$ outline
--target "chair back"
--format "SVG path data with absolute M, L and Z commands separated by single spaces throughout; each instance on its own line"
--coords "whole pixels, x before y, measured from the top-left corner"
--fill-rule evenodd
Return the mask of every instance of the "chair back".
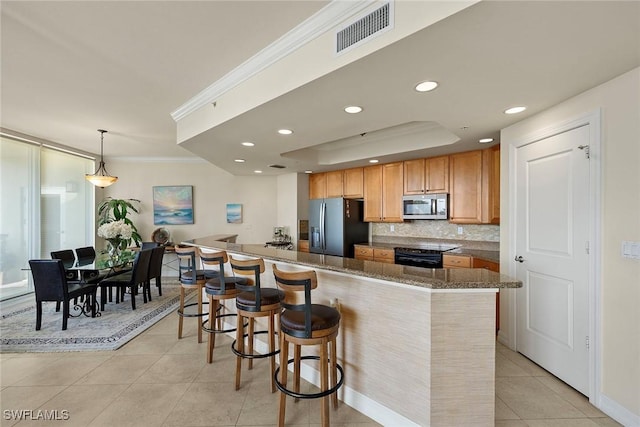
M 243 292 L 252 292 L 255 296 L 256 311 L 261 311 L 261 302 L 262 296 L 260 276 L 265 270 L 264 260 L 261 258 L 240 260 L 242 259 L 233 258 L 233 256 L 229 256 L 229 262 L 234 274 L 245 276 L 252 276 L 247 278 L 246 284 L 241 282 L 236 283 L 236 289 L 237 289 Z
M 156 242 L 142 242 L 141 245 L 141 250 L 150 249 L 154 248 L 159 246 L 160 245 Z
M 203 268 L 210 267 L 218 267 L 219 274 L 217 278 L 220 284 L 220 292 L 224 293 L 227 289 L 225 279 L 230 279 L 225 276 L 224 268 L 229 259 L 226 251 L 222 250 L 215 252 L 205 252 L 198 248 L 198 252 L 203 266 Z M 237 281 L 233 281 L 237 285 L 235 286 L 238 290 Z
M 285 271 L 279 270 L 275 264 L 273 270 L 276 285 L 286 293 L 283 301 L 281 301 L 281 306 L 285 309 L 303 313 L 305 326 L 303 337 L 311 337 L 312 331 L 312 322 L 311 315 L 312 311 L 311 290 L 317 288 L 317 276 L 315 270 L 293 271 Z M 304 302 L 299 304 L 295 294 L 304 293 Z
M 151 260 L 151 254 L 152 250 L 140 250 L 136 255 L 134 259 L 132 272 L 131 275 L 131 284 L 137 284 L 146 282 L 148 280 L 150 260 Z
M 73 266 L 76 260 L 76 257 L 72 249 L 66 249 L 68 250 L 52 251 L 50 254 L 52 259 L 58 259 L 63 261 L 63 267 L 69 268 Z
M 88 247 L 76 248 L 75 251 L 77 257 L 79 262 L 88 263 L 90 263 L 94 261 L 96 256 L 96 252 L 94 248 L 95 247 L 90 246 Z
M 149 265 L 148 279 L 153 279 L 161 276 L 162 272 L 163 258 L 165 247 L 163 246 L 157 246 L 150 249 L 151 253 Z
M 68 293 L 67 283 L 63 261 L 59 259 L 53 259 L 49 260 L 29 260 L 30 267 L 34 283 L 35 293 L 37 301 L 62 301 L 67 299 Z
M 176 245 L 174 249 L 179 263 L 179 279 L 182 283 L 195 285 L 197 282 L 197 269 L 196 258 L 197 248 L 193 246 Z

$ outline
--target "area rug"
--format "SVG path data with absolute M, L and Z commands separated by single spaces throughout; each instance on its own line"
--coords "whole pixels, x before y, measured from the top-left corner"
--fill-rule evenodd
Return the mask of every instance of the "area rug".
M 107 303 L 99 317 L 93 318 L 82 315 L 69 318 L 67 330 L 62 332 L 62 311 L 55 312 L 55 302 L 43 303 L 42 327 L 40 331 L 35 330 L 36 313 L 34 296 L 27 304 L 2 313 L 0 325 L 0 352 L 59 352 L 116 350 L 178 308 L 180 284 L 174 278 L 162 281 L 163 296 L 157 296 L 157 289 L 152 281 L 152 301 L 144 304 L 141 295 L 136 296 L 136 310 L 132 310 L 129 296 L 119 303 Z

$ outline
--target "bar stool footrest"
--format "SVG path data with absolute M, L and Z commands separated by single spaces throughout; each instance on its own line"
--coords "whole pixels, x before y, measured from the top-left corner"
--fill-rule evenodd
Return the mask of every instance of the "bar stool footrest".
M 237 356 L 248 359 L 257 359 L 270 357 L 276 355 L 280 353 L 279 349 L 272 352 L 266 353 L 259 353 L 255 354 L 246 353 L 242 353 L 236 349 L 237 340 L 234 340 L 231 345 L 232 352 Z M 254 335 L 262 334 L 266 334 L 269 332 L 265 330 L 266 331 L 254 331 Z M 243 337 L 248 337 L 248 334 L 244 334 Z
M 339 388 L 343 385 L 344 375 L 344 371 L 340 364 L 336 364 L 337 369 L 340 374 L 339 379 L 334 387 L 328 389 L 328 390 L 317 393 L 302 393 L 287 389 L 285 385 L 282 385 L 278 379 L 278 375 L 280 368 L 280 366 L 276 368 L 274 375 L 276 387 L 285 394 L 295 398 L 306 399 L 313 399 L 328 396 L 338 391 Z M 320 356 L 302 356 L 299 360 L 320 360 Z M 295 359 L 289 359 L 287 366 L 295 361 Z
M 209 328 L 205 326 L 203 325 L 205 325 L 207 321 L 203 321 L 201 329 L 206 332 L 209 333 L 225 333 L 234 332 L 238 329 L 236 327 L 229 329 L 224 329 L 220 330 L 220 329 Z M 237 313 L 227 313 L 225 314 L 220 314 L 216 315 L 215 320 L 220 319 L 218 318 L 229 317 L 237 317 Z M 215 321 L 213 322 L 215 325 Z
M 208 312 L 203 311 L 202 313 L 184 313 L 184 309 L 188 307 L 196 306 L 199 304 L 196 302 L 193 303 L 185 304 L 182 310 L 181 311 L 179 307 L 176 311 L 179 316 L 184 317 L 199 317 L 208 316 Z M 203 306 L 209 304 L 208 301 L 203 301 L 202 304 Z

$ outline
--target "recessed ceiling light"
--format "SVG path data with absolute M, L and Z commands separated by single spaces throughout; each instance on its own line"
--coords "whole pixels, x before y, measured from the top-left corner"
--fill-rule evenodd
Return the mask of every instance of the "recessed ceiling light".
M 484 139 L 480 139 L 479 142 L 480 143 L 485 144 L 483 143 L 488 143 L 493 142 L 493 138 L 482 138 Z
M 431 91 L 438 87 L 438 83 L 434 81 L 424 81 L 420 83 L 419 83 L 415 86 L 415 90 L 419 92 L 426 92 Z
M 243 159 L 235 159 L 234 161 L 238 163 L 243 163 L 246 161 Z
M 368 163 L 377 163 L 380 161 L 376 159 L 372 159 L 368 161 L 370 162 Z
M 348 106 L 344 108 L 344 111 L 350 114 L 354 114 L 359 113 L 363 110 L 362 107 L 356 106 Z
M 262 172 L 262 170 L 254 170 L 254 173 L 259 174 L 263 173 Z
M 311 170 L 305 170 L 304 173 L 309 174 L 313 173 L 313 171 Z
M 256 145 L 255 144 L 251 142 L 245 141 L 246 142 L 242 142 L 241 145 L 248 147 L 252 147 Z
M 282 129 L 278 130 L 278 133 L 282 135 L 290 135 L 294 132 L 292 130 L 288 129 Z
M 504 113 L 507 114 L 516 114 L 526 110 L 526 107 L 522 106 L 515 106 L 517 107 L 512 107 L 505 110 Z

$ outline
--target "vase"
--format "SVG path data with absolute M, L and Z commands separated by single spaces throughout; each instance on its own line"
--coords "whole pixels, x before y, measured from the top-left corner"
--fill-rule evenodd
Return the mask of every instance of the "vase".
M 121 243 L 119 240 L 112 239 L 108 239 L 108 251 L 109 257 L 113 264 L 120 260 L 119 259 L 121 255 L 121 251 L 120 247 Z

